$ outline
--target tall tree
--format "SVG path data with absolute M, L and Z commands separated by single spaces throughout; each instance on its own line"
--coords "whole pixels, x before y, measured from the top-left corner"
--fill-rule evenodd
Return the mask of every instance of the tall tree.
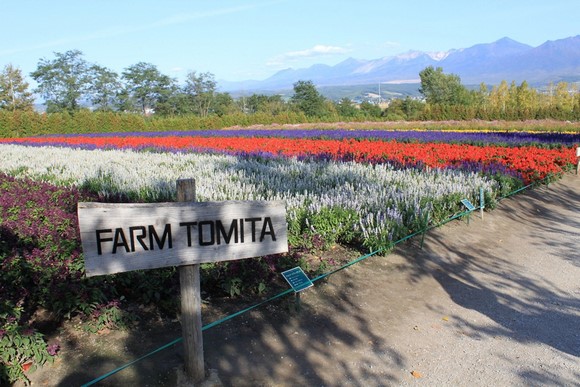
M 236 104 L 235 105 L 234 100 L 229 93 L 216 93 L 214 97 L 214 101 L 212 109 L 212 113 L 217 115 L 221 117 L 222 116 L 236 113 L 240 111 Z
M 567 82 L 559 82 L 556 86 L 553 104 L 557 110 L 568 113 L 571 112 L 574 106 L 574 95 L 576 90 L 572 89 Z
M 187 73 L 186 82 L 183 91 L 191 98 L 194 112 L 203 117 L 205 117 L 209 115 L 212 106 L 215 102 L 215 95 L 217 83 L 213 74 L 208 72 L 198 74 L 194 71 Z
M 89 89 L 91 101 L 97 111 L 108 111 L 113 110 L 118 103 L 117 98 L 121 85 L 118 74 L 107 68 L 97 65 L 93 65 L 90 69 L 91 80 Z
M 354 105 L 352 101 L 348 98 L 344 97 L 337 103 L 336 108 L 340 116 L 345 117 L 354 117 L 358 115 L 359 111 Z
M 291 99 L 291 103 L 295 106 L 307 116 L 316 117 L 322 117 L 325 113 L 325 107 L 324 103 L 325 99 L 318 91 L 312 81 L 306 81 L 300 80 L 294 84 L 294 93 Z
M 125 95 L 133 100 L 138 107 L 142 114 L 147 115 L 168 101 L 172 94 L 176 91 L 175 80 L 166 75 L 162 74 L 154 64 L 140 62 L 129 67 L 122 73 L 122 77 L 125 81 Z
M 360 110 L 363 114 L 367 116 L 376 118 L 381 116 L 382 112 L 381 108 L 376 103 L 372 103 L 368 101 L 363 101 L 360 105 Z
M 243 97 L 242 111 L 243 109 L 245 112 L 254 113 L 261 111 L 268 101 L 268 96 L 264 94 L 253 94 L 247 98 Z
M 90 66 L 88 62 L 84 60 L 82 52 L 78 50 L 71 50 L 64 53 L 55 53 L 56 58 L 52 60 L 42 59 L 38 62 L 37 70 L 30 74 L 38 83 L 38 88 L 37 90 L 46 101 L 47 111 L 65 111 L 74 112 L 80 109 L 80 102 L 87 94 L 91 80 L 89 70 Z
M 489 95 L 489 103 L 492 109 L 497 112 L 501 114 L 505 113 L 505 111 L 507 106 L 507 102 L 509 94 L 509 89 L 506 81 L 502 80 L 499 86 L 494 85 Z
M 538 108 L 538 102 L 537 93 L 535 89 L 531 89 L 526 81 L 524 80 L 517 89 L 517 108 L 522 116 L 521 118 L 526 118 L 528 119 L 533 118 L 533 111 Z
M 33 94 L 28 90 L 29 84 L 24 80 L 20 69 L 16 68 L 8 63 L 0 74 L 0 109 L 15 111 L 18 110 L 32 110 L 34 101 Z
M 238 100 L 238 104 L 241 106 L 241 110 L 248 113 L 255 113 L 260 112 L 274 115 L 279 114 L 285 111 L 288 111 L 288 105 L 279 94 L 268 96 L 264 94 L 254 94 L 247 98 L 242 97 Z
M 461 83 L 460 76 L 453 74 L 444 74 L 441 67 L 434 68 L 433 66 L 429 66 L 419 73 L 421 84 L 420 92 L 422 93 L 429 104 L 458 105 L 465 105 L 469 104 L 469 92 Z

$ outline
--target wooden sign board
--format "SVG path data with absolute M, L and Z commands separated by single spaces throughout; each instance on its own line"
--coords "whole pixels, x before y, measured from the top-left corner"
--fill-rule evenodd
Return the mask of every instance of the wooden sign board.
M 91 276 L 146 269 L 239 259 L 288 252 L 285 201 L 226 201 L 221 202 L 186 202 L 122 204 L 79 202 L 78 207 L 78 217 L 85 264 L 86 275 Z

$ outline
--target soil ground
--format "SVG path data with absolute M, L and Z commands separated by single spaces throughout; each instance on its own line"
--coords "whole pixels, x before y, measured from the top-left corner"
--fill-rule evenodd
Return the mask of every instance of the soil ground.
M 580 385 L 580 176 L 568 174 L 561 181 L 502 200 L 496 209 L 481 216 L 477 211 L 469 219 L 457 220 L 427 232 L 422 250 L 419 237 L 401 245 L 390 255 L 372 257 L 334 274 L 302 293 L 299 310 L 292 295 L 279 299 L 204 332 L 205 361 L 213 376 L 204 385 L 245 386 L 315 386 L 458 385 L 481 386 Z M 56 362 L 32 373 L 30 377 L 35 386 L 74 386 L 86 383 L 179 337 L 179 322 L 150 319 L 132 331 L 117 331 L 96 335 L 69 328 L 60 338 L 62 349 Z M 125 369 L 96 384 L 106 386 L 172 386 L 181 384 L 180 371 L 183 361 L 181 344 L 176 344 Z M 209 322 L 243 306 L 204 304 L 204 322 Z M 328 254 L 356 254 L 337 248 Z

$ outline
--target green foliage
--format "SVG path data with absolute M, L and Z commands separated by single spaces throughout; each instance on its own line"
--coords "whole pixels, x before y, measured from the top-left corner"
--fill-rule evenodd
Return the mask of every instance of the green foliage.
M 499 188 L 496 194 L 499 197 L 505 197 L 511 193 L 523 187 L 523 182 L 519 178 L 503 174 L 498 173 L 490 177 L 499 183 Z M 495 199 L 486 197 L 485 200 L 491 202 L 492 206 L 495 205 Z
M 407 97 L 404 99 L 395 99 L 391 101 L 388 107 L 385 112 L 386 118 L 392 120 L 417 120 L 421 115 L 425 107 L 425 103 L 418 100 Z
M 359 110 L 355 107 L 351 100 L 347 98 L 343 98 L 337 103 L 336 107 L 338 114 L 342 117 L 346 117 L 351 118 L 355 117 L 359 114 Z
M 381 116 L 382 112 L 381 108 L 377 105 L 373 103 L 367 102 L 369 101 L 365 101 L 360 104 L 360 110 L 362 114 L 366 117 L 377 118 Z
M 306 247 L 311 249 L 316 248 L 326 249 L 338 242 L 348 244 L 355 241 L 356 233 L 356 224 L 359 218 L 355 211 L 346 209 L 339 207 L 324 207 L 313 213 L 307 215 L 304 219 L 302 234 L 302 242 Z
M 289 110 L 289 108 L 280 95 L 275 95 L 269 96 L 261 94 L 253 94 L 248 97 L 241 97 L 238 101 L 238 105 L 240 106 L 240 110 L 245 113 L 256 114 L 258 113 L 272 115 L 276 115 Z
M 294 94 L 291 99 L 291 103 L 296 106 L 298 110 L 303 112 L 307 117 L 323 117 L 326 113 L 324 103 L 325 99 L 318 91 L 312 81 L 299 81 L 294 84 Z
M 113 112 L 91 112 L 87 110 L 82 110 L 73 115 L 65 112 L 46 114 L 30 111 L 8 111 L 0 109 L 0 137 L 25 137 L 39 135 L 77 133 L 117 133 L 130 132 L 216 129 L 229 127 L 237 125 L 245 125 L 294 124 L 309 122 L 308 118 L 301 112 L 282 111 L 278 114 L 272 115 L 262 112 L 254 114 L 230 113 L 221 116 L 213 115 L 203 118 L 197 115 L 191 114 L 176 116 L 160 116 L 146 117 L 141 114 Z
M 243 282 L 241 278 L 236 277 L 234 278 L 228 278 L 224 280 L 223 285 L 224 290 L 233 298 L 242 294 L 242 288 Z
M 191 102 L 191 110 L 198 115 L 202 117 L 206 117 L 210 114 L 212 106 L 215 102 L 215 93 L 217 85 L 213 74 L 207 72 L 198 74 L 194 70 L 193 72 L 189 72 L 186 78 L 186 83 L 183 89 L 184 94 L 188 97 Z
M 37 70 L 31 73 L 32 78 L 39 83 L 37 91 L 47 100 L 47 112 L 67 111 L 72 113 L 80 109 L 80 100 L 87 95 L 90 82 L 89 70 L 90 66 L 88 62 L 84 60 L 82 52 L 78 50 L 71 50 L 64 53 L 55 53 L 56 58 L 52 60 L 41 59 L 38 64 Z
M 9 64 L 5 66 L 3 70 L 0 74 L 0 110 L 4 109 L 11 111 L 32 111 L 34 99 L 32 94 L 28 89 L 29 85 L 24 80 L 21 73 L 21 70 Z
M 96 111 L 113 111 L 119 104 L 117 95 L 122 87 L 117 74 L 111 70 L 98 65 L 93 65 L 90 70 L 91 80 L 89 88 L 91 101 Z
M 421 86 L 420 92 L 425 96 L 427 103 L 433 104 L 456 105 L 469 105 L 469 94 L 467 90 L 461 83 L 459 76 L 452 74 L 444 74 L 441 67 L 434 68 L 433 66 L 429 66 L 420 72 Z
M 88 316 L 87 320 L 84 324 L 83 329 L 89 332 L 94 333 L 107 329 L 126 329 L 134 322 L 134 318 L 120 308 L 120 300 L 114 300 L 105 304 L 101 304 L 94 308 Z
M 175 80 L 161 73 L 154 64 L 140 62 L 129 67 L 122 72 L 122 77 L 125 81 L 126 95 L 133 100 L 135 105 L 143 115 L 151 114 L 151 111 L 164 104 L 176 90 Z
M 306 272 L 312 273 L 308 264 L 303 256 L 302 250 L 291 247 L 288 253 L 237 260 L 201 264 L 201 285 L 205 292 L 213 296 L 224 296 L 232 298 L 264 294 L 275 287 L 280 278 L 280 273 L 285 270 L 299 266 Z
M 15 317 L 4 314 L 0 314 L 0 383 L 13 383 L 21 379 L 27 386 L 30 382 L 24 372 L 28 370 L 33 371 L 36 367 L 44 364 L 48 362 L 52 362 L 59 346 L 48 346 L 42 334 L 29 327 L 23 327 L 18 324 Z

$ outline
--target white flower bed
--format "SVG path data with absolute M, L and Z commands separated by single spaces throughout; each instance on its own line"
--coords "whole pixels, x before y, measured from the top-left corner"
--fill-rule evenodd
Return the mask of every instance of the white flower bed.
M 342 208 L 358 215 L 359 231 L 367 238 L 372 235 L 393 238 L 395 229 L 409 227 L 406 223 L 418 221 L 424 212 L 432 210 L 432 202 L 443 206 L 449 198 L 466 197 L 473 201 L 478 197 L 480 188 L 492 193 L 496 188 L 496 183 L 477 174 L 446 170 L 395 170 L 389 165 L 370 165 L 351 162 L 318 161 L 312 162 L 280 158 L 268 159 L 239 158 L 234 156 L 187 153 L 154 153 L 125 150 L 87 150 L 53 147 L 32 147 L 16 145 L 0 145 L 0 172 L 49 182 L 60 185 L 90 186 L 104 196 L 114 196 L 121 193 L 148 201 L 171 201 L 175 196 L 175 181 L 182 178 L 194 178 L 196 182 L 196 197 L 200 201 L 245 200 L 286 200 L 289 220 L 299 219 L 299 213 L 306 214 L 306 219 L 324 209 Z M 456 203 L 449 203 L 450 208 L 456 207 Z M 316 226 L 309 225 L 314 233 Z

